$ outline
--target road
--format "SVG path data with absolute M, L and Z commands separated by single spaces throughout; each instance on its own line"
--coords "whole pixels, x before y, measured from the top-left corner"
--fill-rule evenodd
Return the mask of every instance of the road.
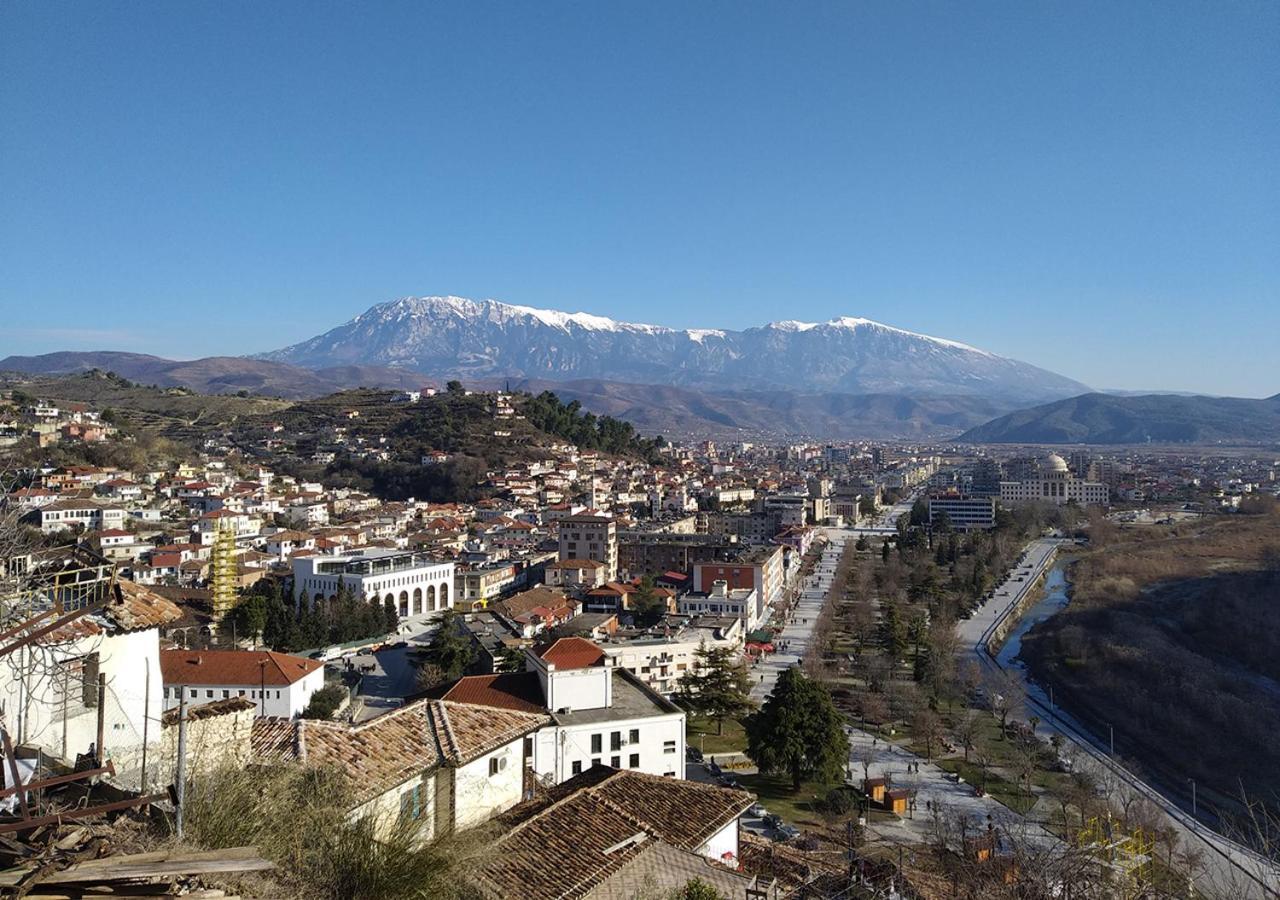
M 1053 563 L 1060 540 L 1042 537 L 1027 545 L 1025 560 L 971 618 L 960 622 L 957 630 L 962 642 L 962 652 L 989 672 L 1001 668 L 1018 678 L 1027 689 L 1027 710 L 1015 717 L 1027 723 L 1032 715 L 1038 719 L 1036 734 L 1047 740 L 1056 733 L 1075 750 L 1075 766 L 1084 767 L 1103 783 L 1122 782 L 1154 804 L 1164 815 L 1164 824 L 1175 831 L 1182 847 L 1202 851 L 1203 873 L 1196 877 L 1196 889 L 1208 897 L 1280 898 L 1280 867 L 1208 828 L 1179 807 L 1176 801 L 1166 797 L 1110 758 L 1108 745 L 1050 703 L 1043 690 L 1028 678 L 1022 663 L 992 659 L 986 648 L 990 636 Z

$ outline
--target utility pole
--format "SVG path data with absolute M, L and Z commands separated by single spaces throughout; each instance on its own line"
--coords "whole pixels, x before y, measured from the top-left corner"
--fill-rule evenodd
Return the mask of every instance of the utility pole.
M 1110 738 L 1110 755 L 1114 757 L 1115 753 L 1114 742 L 1114 729 L 1112 724 L 1108 723 L 1109 732 Z
M 1194 778 L 1189 778 L 1192 791 L 1192 811 L 1193 817 L 1197 817 L 1197 805 L 1196 786 L 1196 782 Z
M 179 687 L 180 699 L 178 717 L 178 756 L 176 768 L 176 826 L 177 836 L 181 840 L 184 836 L 185 792 L 187 725 L 185 713 L 186 709 L 186 690 L 184 685 Z
M 143 740 L 141 762 L 140 787 L 141 793 L 146 794 L 147 753 L 147 749 L 150 714 L 150 703 L 149 699 L 150 685 L 149 659 L 144 659 L 144 684 L 143 731 L 142 736 Z

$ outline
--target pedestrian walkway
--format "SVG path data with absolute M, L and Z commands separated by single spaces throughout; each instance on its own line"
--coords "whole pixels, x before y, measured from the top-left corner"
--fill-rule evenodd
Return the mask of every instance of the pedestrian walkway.
M 846 727 L 850 743 L 849 767 L 852 783 L 861 788 L 864 775 L 864 759 L 870 764 L 866 771 L 870 778 L 890 777 L 894 787 L 915 790 L 915 805 L 910 814 L 897 821 L 871 825 L 870 830 L 882 839 L 921 842 L 928 840 L 935 807 L 948 817 L 964 816 L 977 831 L 989 821 L 1017 835 L 1020 840 L 1044 848 L 1060 845 L 1060 840 L 1041 826 L 1014 812 L 988 796 L 977 796 L 974 786 L 956 780 L 950 773 L 899 746 L 853 727 Z
M 814 627 L 829 594 L 837 565 L 851 532 L 841 529 L 827 529 L 829 541 L 810 574 L 802 585 L 797 602 L 789 614 L 789 620 L 774 638 L 774 645 L 786 645 L 786 650 L 770 654 L 749 671 L 754 682 L 751 693 L 754 700 L 762 703 L 772 690 L 782 672 L 800 662 L 809 646 Z

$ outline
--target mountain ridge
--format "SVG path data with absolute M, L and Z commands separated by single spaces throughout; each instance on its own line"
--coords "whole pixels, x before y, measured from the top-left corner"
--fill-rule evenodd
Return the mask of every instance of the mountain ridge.
M 739 330 L 712 328 L 681 329 L 615 320 L 583 312 L 574 313 L 457 297 L 406 297 L 378 304 L 316 337 L 253 358 L 313 368 L 351 363 L 412 369 L 436 378 L 519 377 L 563 381 L 596 377 L 627 383 L 669 384 L 703 390 L 736 389 L 787 389 L 854 394 L 973 395 L 1000 401 L 1039 402 L 1089 391 L 1085 385 L 1055 373 L 952 340 L 925 335 L 859 317 L 842 316 L 820 324 L 787 320 Z

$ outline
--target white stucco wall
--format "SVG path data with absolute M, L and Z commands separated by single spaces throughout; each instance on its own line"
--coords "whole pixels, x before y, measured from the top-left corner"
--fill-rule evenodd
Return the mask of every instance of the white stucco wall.
M 522 739 L 476 759 L 455 771 L 455 828 L 459 830 L 478 824 L 518 803 L 523 795 Z M 498 764 L 499 771 L 490 776 L 491 760 Z

